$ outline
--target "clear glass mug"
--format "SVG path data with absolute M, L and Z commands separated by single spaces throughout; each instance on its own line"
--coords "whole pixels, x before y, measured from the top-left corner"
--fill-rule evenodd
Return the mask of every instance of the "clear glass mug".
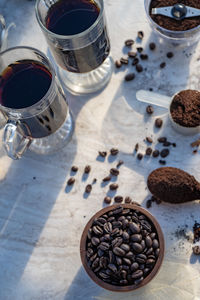
M 94 0 L 99 9 L 99 14 L 95 22 L 86 30 L 77 34 L 71 35 L 62 35 L 56 34 L 47 29 L 46 23 L 49 10 L 60 0 L 37 0 L 35 9 L 37 20 L 45 37 L 56 62 L 59 65 L 58 72 L 63 84 L 72 92 L 76 94 L 84 94 L 94 92 L 104 87 L 109 81 L 111 77 L 113 69 L 113 61 L 109 55 L 110 51 L 110 43 L 107 31 L 106 24 L 104 6 L 103 0 Z M 86 0 L 89 2 L 95 2 L 92 0 Z
M 51 83 L 45 95 L 37 102 L 30 106 L 21 108 L 11 108 L 4 104 L 3 99 L 0 93 L 0 110 L 3 114 L 7 122 L 4 129 L 3 142 L 4 147 L 9 157 L 16 159 L 20 158 L 27 149 L 27 148 L 39 154 L 49 154 L 55 152 L 66 144 L 70 139 L 72 135 L 74 126 L 73 120 L 62 88 L 56 76 L 55 70 L 45 55 L 38 50 L 30 47 L 17 47 L 8 49 L 0 54 L 0 72 L 1 76 L 8 66 L 25 61 L 36 63 L 38 63 L 46 68 L 51 76 Z M 0 82 L 0 88 L 2 91 L 3 79 Z M 15 98 L 16 102 L 21 100 Z M 37 84 L 34 88 L 37 89 Z

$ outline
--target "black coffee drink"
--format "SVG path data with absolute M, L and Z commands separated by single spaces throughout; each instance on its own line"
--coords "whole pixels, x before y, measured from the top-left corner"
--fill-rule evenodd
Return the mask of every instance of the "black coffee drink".
M 53 33 L 62 36 L 70 36 L 82 33 L 92 26 L 100 15 L 100 9 L 97 4 L 92 0 L 60 0 L 52 5 L 49 10 L 46 19 L 46 28 Z M 72 50 L 64 49 L 64 47 L 54 43 L 53 40 L 48 40 L 49 45 L 54 56 L 58 64 L 63 68 L 71 72 L 82 73 L 88 72 L 93 70 L 102 64 L 109 54 L 110 50 L 110 46 L 106 28 L 104 27 L 102 31 L 96 36 L 92 38 L 91 44 L 90 42 L 84 47 L 77 48 Z

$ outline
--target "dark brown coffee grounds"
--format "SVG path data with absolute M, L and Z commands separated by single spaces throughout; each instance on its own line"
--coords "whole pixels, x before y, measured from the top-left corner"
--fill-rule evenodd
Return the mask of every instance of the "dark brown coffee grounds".
M 174 121 L 179 124 L 186 127 L 195 127 L 200 125 L 200 92 L 195 90 L 184 90 L 175 95 L 174 97 L 171 104 L 170 109 L 171 115 Z
M 160 26 L 169 30 L 176 31 L 185 31 L 191 29 L 200 25 L 200 17 L 186 18 L 182 20 L 175 20 L 175 19 L 160 15 L 152 15 L 151 12 L 152 8 L 159 7 L 172 6 L 178 2 L 179 2 L 188 6 L 189 6 L 200 9 L 200 1 L 198 0 L 183 0 L 179 1 L 175 0 L 152 0 L 150 4 L 150 8 L 149 12 L 150 16 L 153 20 L 156 23 Z
M 200 183 L 196 181 L 196 179 L 191 175 L 187 173 L 180 169 L 171 167 L 163 167 L 155 170 L 148 176 L 147 184 L 149 189 L 154 196 L 159 199 L 166 202 L 175 203 L 184 203 L 184 202 L 196 200 L 200 198 Z

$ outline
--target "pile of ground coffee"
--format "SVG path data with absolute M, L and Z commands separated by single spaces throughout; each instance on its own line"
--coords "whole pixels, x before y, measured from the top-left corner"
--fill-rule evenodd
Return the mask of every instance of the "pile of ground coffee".
M 150 7 L 149 12 L 150 16 L 153 20 L 155 22 L 160 26 L 169 30 L 176 31 L 185 31 L 191 29 L 200 25 L 200 17 L 186 18 L 182 20 L 175 20 L 175 19 L 160 15 L 152 15 L 151 12 L 152 8 L 155 8 L 168 6 L 172 6 L 177 3 L 181 3 L 188 6 L 200 9 L 200 1 L 198 0 L 152 0 L 150 4 Z
M 200 92 L 195 90 L 184 90 L 175 95 L 174 97 L 171 104 L 170 109 L 171 115 L 174 121 L 179 124 L 185 127 L 195 127 L 200 125 Z
M 148 177 L 147 184 L 149 189 L 154 196 L 159 199 L 166 202 L 175 203 L 181 203 L 196 200 L 200 198 L 200 185 L 193 176 L 187 173 L 180 169 L 171 167 L 164 167 L 154 170 Z

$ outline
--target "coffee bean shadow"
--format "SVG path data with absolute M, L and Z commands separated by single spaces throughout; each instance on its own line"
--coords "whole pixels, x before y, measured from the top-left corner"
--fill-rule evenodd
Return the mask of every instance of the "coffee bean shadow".
M 89 177 L 89 173 L 83 173 L 81 180 L 83 182 L 87 181 L 88 177 Z
M 65 191 L 66 193 L 70 193 L 72 190 L 74 186 L 74 184 L 72 185 L 66 185 Z
M 108 157 L 108 159 L 107 159 L 109 163 L 111 163 L 117 160 L 117 155 L 111 155 L 111 153 Z
M 118 176 L 113 176 L 112 174 L 110 182 L 111 181 L 112 182 L 116 182 L 118 180 Z
M 106 196 L 108 196 L 112 198 L 116 196 L 117 192 L 117 190 L 111 190 L 109 189 L 106 194 Z
M 84 199 L 88 199 L 91 193 L 84 192 L 83 195 L 83 197 Z
M 96 161 L 103 162 L 105 162 L 106 158 L 107 157 L 103 157 L 99 155 L 98 155 L 96 159 Z

